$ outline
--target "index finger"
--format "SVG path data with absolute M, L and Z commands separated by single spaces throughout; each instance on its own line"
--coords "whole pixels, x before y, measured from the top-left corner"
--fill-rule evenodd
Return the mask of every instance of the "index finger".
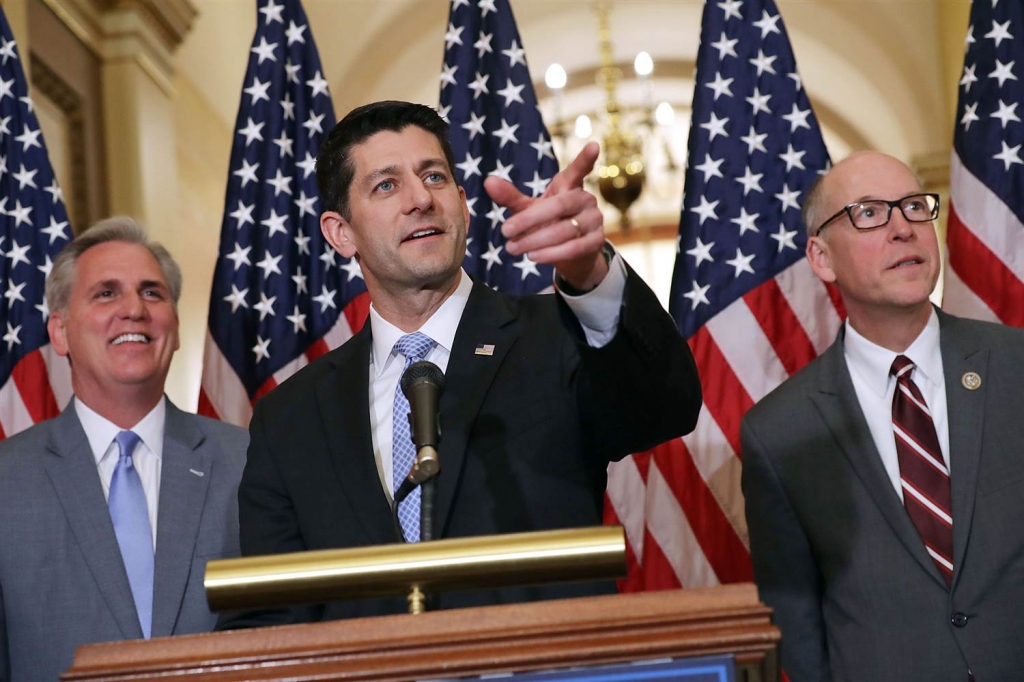
M 544 194 L 546 197 L 569 189 L 582 188 L 584 179 L 593 170 L 600 152 L 600 147 L 597 142 L 590 142 L 584 147 L 568 166 L 560 171 L 552 180 Z
M 492 200 L 500 206 L 506 207 L 514 214 L 524 210 L 536 200 L 523 194 L 511 183 L 503 179 L 492 175 L 484 179 L 484 190 Z

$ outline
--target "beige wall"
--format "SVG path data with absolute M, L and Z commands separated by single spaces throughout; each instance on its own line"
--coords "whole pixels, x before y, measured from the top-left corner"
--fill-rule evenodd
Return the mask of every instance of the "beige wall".
M 253 0 L 169 0 L 165 3 L 125 0 L 118 8 L 146 5 L 161 10 L 163 26 L 136 12 L 133 43 L 100 22 L 81 21 L 105 54 L 105 107 L 119 116 L 107 122 L 110 210 L 131 212 L 146 222 L 181 262 L 186 276 L 181 312 L 183 344 L 173 366 L 168 392 L 181 408 L 195 409 L 212 275 L 217 250 L 234 122 L 256 19 Z M 907 160 L 949 158 L 952 110 L 969 0 L 862 0 L 858 2 L 779 1 L 808 93 L 821 114 L 834 157 L 863 146 L 883 149 Z M 305 6 L 331 88 L 337 115 L 372 98 L 392 97 L 435 103 L 448 4 L 447 0 L 389 0 L 385 2 L 332 2 L 305 0 Z M 659 0 L 620 0 L 611 20 L 616 59 L 628 63 L 641 48 L 655 57 L 655 97 L 666 99 L 685 114 L 692 95 L 692 75 L 659 75 L 658 62 L 692 63 L 696 55 L 703 3 Z M 545 66 L 557 59 L 573 74 L 597 67 L 596 22 L 585 0 L 512 0 L 535 82 L 541 82 Z M 673 221 L 681 197 L 676 188 L 648 206 L 639 223 Z M 580 88 L 571 105 L 584 111 L 601 105 L 598 88 Z M 44 0 L 47 4 L 67 9 L 66 16 L 81 17 L 91 0 Z M 25 0 L 5 0 L 13 21 L 21 16 Z M 636 97 L 637 88 L 626 83 L 623 97 Z M 912 40 L 906 35 L 907 26 L 916 28 Z M 665 258 L 647 258 L 663 265 Z
M 182 348 L 175 359 L 167 389 L 169 395 L 182 409 L 195 410 L 197 401 L 211 285 L 218 248 L 232 138 L 232 128 L 224 124 L 190 81 L 179 76 L 175 81 L 176 96 L 173 105 L 173 117 L 176 133 L 176 158 L 179 175 L 177 217 L 173 252 L 182 267 L 185 285 L 179 308 Z

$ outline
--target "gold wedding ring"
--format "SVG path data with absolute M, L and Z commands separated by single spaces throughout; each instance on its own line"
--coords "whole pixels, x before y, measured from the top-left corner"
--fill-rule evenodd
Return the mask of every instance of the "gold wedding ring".
M 576 238 L 583 236 L 583 230 L 576 218 L 571 218 L 570 221 L 571 225 L 576 229 Z

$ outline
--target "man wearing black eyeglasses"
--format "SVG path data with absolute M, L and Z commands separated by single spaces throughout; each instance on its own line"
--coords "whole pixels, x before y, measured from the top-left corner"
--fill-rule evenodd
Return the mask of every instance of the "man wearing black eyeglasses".
M 775 610 L 774 619 L 782 631 L 782 662 L 791 682 L 830 680 L 918 680 L 959 682 L 1019 679 L 1024 665 L 1024 334 L 1021 330 L 945 315 L 929 302 L 941 268 L 934 221 L 939 215 L 939 196 L 925 192 L 911 170 L 893 157 L 866 151 L 850 156 L 827 173 L 808 193 L 802 212 L 808 232 L 806 255 L 816 276 L 839 289 L 848 317 L 833 346 L 746 413 L 742 427 L 743 484 L 754 572 L 762 599 Z

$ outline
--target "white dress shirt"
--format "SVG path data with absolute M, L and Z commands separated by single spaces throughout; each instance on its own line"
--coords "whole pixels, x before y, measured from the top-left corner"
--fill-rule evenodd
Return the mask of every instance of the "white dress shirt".
M 895 439 L 892 422 L 892 404 L 897 381 L 890 373 L 891 366 L 898 354 L 875 344 L 857 332 L 847 320 L 844 347 L 844 355 L 858 399 L 874 442 L 893 486 L 901 501 L 903 497 Z M 936 313 L 933 309 L 930 319 L 920 334 L 902 354 L 915 364 L 911 378 L 920 390 L 932 415 L 944 463 L 950 469 L 947 404 L 940 344 L 940 326 Z
M 166 410 L 166 398 L 162 398 L 158 403 L 143 419 L 130 429 L 141 439 L 132 454 L 133 464 L 140 478 L 146 499 L 152 538 L 155 552 L 157 537 L 157 520 Z M 75 410 L 87 438 L 96 463 L 105 498 L 109 499 L 110 484 L 120 453 L 114 438 L 123 430 L 91 409 L 82 401 L 75 396 Z
M 393 451 L 393 408 L 394 396 L 404 370 L 405 359 L 393 351 L 394 344 L 407 333 L 385 320 L 371 303 L 369 317 L 373 341 L 369 370 L 369 395 L 372 444 L 382 487 L 390 500 L 392 499 Z M 588 343 L 593 347 L 602 347 L 612 340 L 617 329 L 626 280 L 626 269 L 621 257 L 617 253 L 610 263 L 609 272 L 596 289 L 580 296 L 561 295 L 581 323 Z M 457 289 L 418 330 L 433 339 L 437 343 L 424 359 L 433 363 L 446 373 L 455 335 L 474 283 L 463 269 Z

